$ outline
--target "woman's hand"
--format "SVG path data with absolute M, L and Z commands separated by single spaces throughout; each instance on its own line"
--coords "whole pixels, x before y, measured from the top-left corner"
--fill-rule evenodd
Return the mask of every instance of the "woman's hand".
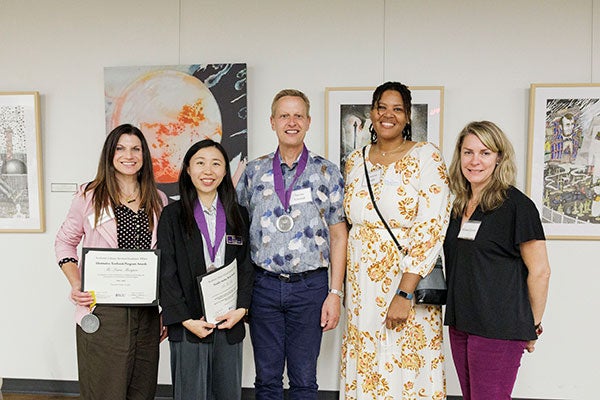
M 412 307 L 412 301 L 394 294 L 394 296 L 389 307 L 385 320 L 385 324 L 387 329 L 393 329 L 400 325 L 404 324 L 408 318 L 410 314 Z
M 246 308 L 237 308 L 239 309 L 232 310 L 221 316 L 215 318 L 219 322 L 217 326 L 218 329 L 230 329 L 238 323 L 246 314 Z
M 87 291 L 83 292 L 79 289 L 80 285 L 72 286 L 70 297 L 71 299 L 76 305 L 89 307 L 94 301 L 93 296 Z
M 537 341 L 538 340 L 531 340 L 527 342 L 525 349 L 528 353 L 532 353 L 535 349 L 535 345 Z
M 163 323 L 162 313 L 160 313 L 159 316 L 160 325 L 159 332 L 160 338 L 160 342 L 164 341 L 168 336 L 168 327 L 165 325 Z
M 215 324 L 210 323 L 206 322 L 204 316 L 199 320 L 190 319 L 183 321 L 182 325 L 198 337 L 203 338 L 211 334 L 216 326 Z

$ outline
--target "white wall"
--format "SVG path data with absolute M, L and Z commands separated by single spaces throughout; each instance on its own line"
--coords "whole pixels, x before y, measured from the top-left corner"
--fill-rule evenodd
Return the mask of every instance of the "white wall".
M 249 127 L 249 153 L 251 158 L 272 150 L 277 142 L 267 123 L 272 96 L 283 87 L 296 87 L 306 92 L 312 100 L 312 128 L 306 140 L 310 149 L 324 153 L 324 88 L 330 86 L 374 86 L 386 80 L 400 80 L 411 85 L 445 85 L 444 154 L 449 160 L 458 131 L 470 120 L 487 119 L 497 122 L 508 133 L 517 151 L 520 188 L 525 187 L 529 83 L 597 82 L 600 71 L 600 0 L 506 0 L 501 2 L 484 0 L 441 1 L 427 0 L 306 0 L 302 1 L 164 0 L 0 0 L 0 91 L 37 90 L 41 95 L 46 234 L 0 234 L 0 301 L 0 376 L 11 378 L 76 380 L 76 361 L 71 306 L 67 300 L 68 284 L 53 261 L 53 238 L 70 204 L 71 194 L 49 192 L 51 182 L 81 182 L 92 179 L 104 137 L 103 66 L 236 62 L 248 63 Z M 514 393 L 515 397 L 558 399 L 593 399 L 600 373 L 596 361 L 600 353 L 594 339 L 598 330 L 596 284 L 600 279 L 598 242 L 548 241 L 553 272 L 544 333 L 534 354 L 525 354 Z M 323 390 L 337 390 L 339 330 L 326 334 L 319 364 L 319 384 Z M 168 346 L 163 344 L 159 383 L 169 383 Z M 250 346 L 246 342 L 244 386 L 252 386 L 253 372 Z M 448 353 L 448 394 L 459 394 L 455 373 Z

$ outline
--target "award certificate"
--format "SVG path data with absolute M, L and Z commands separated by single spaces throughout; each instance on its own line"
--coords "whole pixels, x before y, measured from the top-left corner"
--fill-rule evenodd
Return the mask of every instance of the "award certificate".
M 199 290 L 203 301 L 206 321 L 212 323 L 216 323 L 216 317 L 223 315 L 237 307 L 237 292 L 238 288 L 237 271 L 237 263 L 235 259 L 232 263 L 207 274 L 199 276 L 197 278 Z
M 84 248 L 81 268 L 82 272 L 82 291 L 94 291 L 97 304 L 135 306 L 158 305 L 158 283 L 160 259 L 160 250 L 130 250 L 114 249 Z

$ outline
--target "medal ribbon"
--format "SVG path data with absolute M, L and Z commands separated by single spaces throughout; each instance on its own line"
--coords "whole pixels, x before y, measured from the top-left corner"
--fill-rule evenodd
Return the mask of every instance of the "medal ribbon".
M 212 243 L 209 235 L 208 226 L 204 212 L 199 200 L 198 198 L 194 208 L 194 216 L 198 227 L 205 240 L 211 261 L 214 262 L 220 244 L 224 237 L 226 228 L 226 220 L 224 208 L 219 198 L 217 199 L 216 214 L 216 224 L 215 241 Z
M 292 192 L 294 185 L 306 168 L 308 159 L 308 150 L 304 145 L 300 158 L 296 167 L 296 171 L 293 179 L 288 188 L 285 187 L 281 165 L 280 166 L 279 148 L 277 149 L 273 159 L 274 188 L 285 210 L 288 210 Z

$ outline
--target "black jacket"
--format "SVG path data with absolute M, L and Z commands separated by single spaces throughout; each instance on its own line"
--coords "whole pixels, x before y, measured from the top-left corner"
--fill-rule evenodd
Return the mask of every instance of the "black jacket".
M 188 319 L 199 319 L 205 314 L 197 283 L 196 277 L 206 273 L 206 268 L 202 242 L 203 238 L 197 226 L 190 238 L 187 233 L 181 218 L 183 209 L 180 200 L 169 205 L 163 209 L 158 226 L 158 242 L 157 246 L 161 251 L 160 274 L 160 304 L 162 308 L 163 323 L 168 326 L 169 341 L 182 341 L 184 331 L 188 342 L 212 342 L 213 334 L 201 339 L 183 327 L 181 323 Z M 249 238 L 247 228 L 243 234 L 243 245 L 225 244 L 225 265 L 229 265 L 235 257 L 237 261 L 238 275 L 238 290 L 237 307 L 249 309 L 250 305 L 254 275 L 254 269 L 250 259 Z M 243 319 L 225 333 L 229 344 L 241 342 L 245 336 L 245 328 Z M 240 207 L 240 211 L 247 226 L 249 226 L 247 211 Z M 227 222 L 226 235 L 232 234 L 232 226 Z

